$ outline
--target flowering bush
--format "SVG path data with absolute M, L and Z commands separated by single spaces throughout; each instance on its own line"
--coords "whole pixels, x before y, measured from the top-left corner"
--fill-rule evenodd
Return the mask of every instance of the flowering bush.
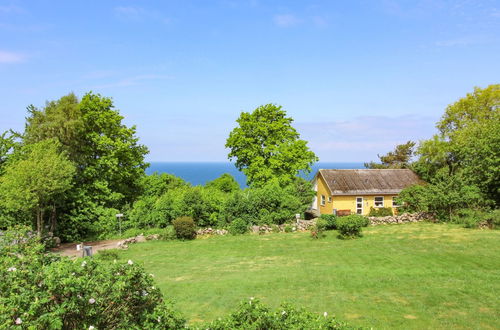
M 144 328 L 182 328 L 185 320 L 172 310 L 171 305 L 165 302 L 159 289 L 155 287 L 152 277 L 146 274 L 142 268 L 131 261 L 127 263 L 116 263 L 90 258 L 73 260 L 44 252 L 44 248 L 39 242 L 37 237 L 29 236 L 27 229 L 18 228 L 14 231 L 7 231 L 0 239 L 0 311 L 0 328 L 11 328 L 17 325 L 39 329 L 66 328 L 94 328 L 98 329 L 139 327 Z
M 267 329 L 271 330 L 278 329 L 344 329 L 348 328 L 347 324 L 339 321 L 325 313 L 321 315 L 308 312 L 302 309 L 298 309 L 288 304 L 282 304 L 277 310 L 273 311 L 259 302 L 259 299 L 252 299 L 241 303 L 238 309 L 225 318 L 219 319 L 203 326 L 202 329 L 218 330 L 227 329 Z

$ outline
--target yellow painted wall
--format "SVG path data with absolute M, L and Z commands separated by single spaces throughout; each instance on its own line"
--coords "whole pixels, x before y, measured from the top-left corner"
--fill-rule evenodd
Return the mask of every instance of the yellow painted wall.
M 351 213 L 356 214 L 356 197 L 363 197 L 363 215 L 368 215 L 371 207 L 375 207 L 374 198 L 382 195 L 366 195 L 362 196 L 333 196 L 331 206 L 329 209 L 324 208 L 319 210 L 323 214 L 329 214 L 333 213 L 333 209 L 342 210 L 351 210 Z M 397 195 L 391 196 L 384 195 L 384 207 L 392 207 L 392 202 L 393 198 Z M 393 208 L 393 213 L 397 213 L 396 208 Z M 324 209 L 327 212 L 323 212 Z
M 333 214 L 333 205 L 332 207 L 333 202 L 329 202 L 327 198 L 331 195 L 324 180 L 320 175 L 318 175 L 317 180 L 317 203 L 316 207 L 318 211 L 319 210 L 321 214 Z M 321 196 L 324 195 L 325 197 L 325 205 L 321 205 Z

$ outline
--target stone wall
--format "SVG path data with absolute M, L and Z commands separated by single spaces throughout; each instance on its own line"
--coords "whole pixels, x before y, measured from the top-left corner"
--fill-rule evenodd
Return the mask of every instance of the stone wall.
M 368 217 L 371 225 L 389 224 L 406 223 L 425 221 L 434 221 L 435 219 L 433 215 L 429 213 L 422 212 L 420 213 L 414 213 L 412 214 L 406 213 L 399 215 L 380 217 Z

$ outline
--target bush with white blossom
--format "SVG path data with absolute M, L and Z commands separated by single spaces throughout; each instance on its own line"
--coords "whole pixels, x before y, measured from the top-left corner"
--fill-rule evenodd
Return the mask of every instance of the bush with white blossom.
M 138 328 L 159 329 L 184 328 L 185 321 L 164 299 L 160 291 L 155 286 L 153 278 L 143 271 L 142 267 L 130 261 L 113 263 L 94 258 L 78 259 L 74 260 L 45 252 L 37 237 L 30 236 L 27 228 L 17 228 L 17 230 L 7 231 L 0 238 L 0 329 L 17 327 L 43 329 L 59 329 L 64 328 L 83 329 Z

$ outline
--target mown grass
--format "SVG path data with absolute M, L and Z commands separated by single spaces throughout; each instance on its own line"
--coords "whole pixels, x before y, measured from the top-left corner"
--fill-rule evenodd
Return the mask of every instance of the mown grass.
M 120 254 L 120 258 L 142 262 L 147 270 L 155 275 L 155 280 L 166 296 L 174 300 L 176 306 L 192 322 L 211 320 L 228 313 L 242 300 L 255 296 L 275 308 L 284 300 L 318 313 L 328 312 L 356 326 L 371 326 L 377 328 L 473 328 L 500 329 L 500 231 L 466 229 L 453 225 L 421 223 L 364 228 L 364 238 L 353 240 L 340 240 L 335 238 L 337 232 L 328 232 L 326 238 L 313 241 L 307 233 L 232 236 L 205 238 L 185 242 L 177 241 L 155 241 L 134 245 Z

